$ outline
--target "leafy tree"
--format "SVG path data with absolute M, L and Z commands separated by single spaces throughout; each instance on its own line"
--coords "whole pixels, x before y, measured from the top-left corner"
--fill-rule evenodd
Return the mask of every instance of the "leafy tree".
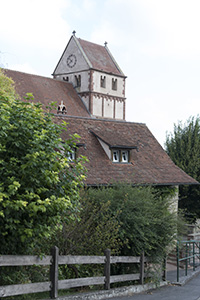
M 174 125 L 174 129 L 173 133 L 168 134 L 165 142 L 166 151 L 173 161 L 178 166 L 182 169 L 188 174 L 198 181 L 200 181 L 200 118 L 190 117 L 184 125 L 181 121 L 176 125 Z M 186 211 L 186 215 L 188 219 L 193 220 L 197 217 L 200 217 L 200 186 L 196 185 L 192 186 L 180 186 L 180 196 L 179 207 Z
M 60 125 L 54 123 L 51 115 L 43 111 L 40 104 L 27 103 L 15 99 L 16 97 L 12 81 L 4 76 L 1 71 L 0 78 L 0 161 L 0 226 L 1 230 L 0 235 L 0 254 L 30 253 L 33 248 L 42 243 L 44 237 L 48 237 L 59 223 L 63 220 L 67 220 L 74 214 L 79 202 L 79 190 L 84 178 L 84 170 L 81 158 L 75 162 L 70 163 L 67 155 L 75 145 L 77 137 L 73 136 L 67 141 L 62 141 L 60 136 L 62 132 L 66 128 L 66 124 Z

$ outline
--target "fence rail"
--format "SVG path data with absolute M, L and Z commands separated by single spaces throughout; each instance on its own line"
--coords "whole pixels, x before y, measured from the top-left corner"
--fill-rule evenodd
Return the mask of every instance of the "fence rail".
M 139 280 L 142 285 L 146 276 L 144 271 L 144 267 L 147 260 L 143 252 L 140 257 L 128 256 L 111 256 L 109 249 L 105 250 L 105 256 L 74 256 L 70 255 L 64 256 L 59 256 L 59 249 L 55 246 L 52 250 L 51 255 L 40 258 L 39 256 L 35 256 L 23 255 L 19 256 L 13 255 L 0 255 L 0 267 L 13 266 L 24 266 L 41 265 L 46 266 L 50 265 L 50 280 L 51 281 L 25 284 L 19 284 L 0 286 L 0 296 L 1 298 L 18 295 L 43 292 L 50 292 L 50 297 L 55 300 L 58 296 L 58 290 L 67 289 L 84 286 L 95 285 L 104 285 L 104 289 L 110 289 L 110 284 L 120 282 Z M 59 265 L 72 265 L 75 264 L 104 264 L 104 276 L 98 277 L 92 277 L 60 280 L 58 280 L 58 269 Z M 136 274 L 112 275 L 110 273 L 110 265 L 116 263 L 127 263 L 140 264 L 140 272 Z

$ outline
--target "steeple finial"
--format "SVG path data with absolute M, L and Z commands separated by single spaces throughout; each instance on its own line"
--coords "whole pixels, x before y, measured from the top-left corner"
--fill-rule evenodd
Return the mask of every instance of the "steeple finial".
M 108 44 L 105 40 L 105 44 L 104 42 L 105 47 L 107 47 L 107 43 Z
M 75 29 L 72 33 L 74 37 L 76 33 L 76 32 Z

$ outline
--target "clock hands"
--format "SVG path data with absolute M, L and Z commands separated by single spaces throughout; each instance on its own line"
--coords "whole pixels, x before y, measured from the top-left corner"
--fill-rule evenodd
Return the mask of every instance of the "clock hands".
M 67 65 L 71 68 L 75 66 L 77 60 L 75 55 L 73 54 L 72 54 L 68 56 L 67 61 Z

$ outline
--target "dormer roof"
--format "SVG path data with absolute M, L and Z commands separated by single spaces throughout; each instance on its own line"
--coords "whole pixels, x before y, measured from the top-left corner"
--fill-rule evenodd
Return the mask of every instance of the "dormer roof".
M 132 141 L 128 139 L 124 133 L 125 132 L 118 132 L 118 131 L 114 133 L 113 132 L 111 129 L 107 128 L 106 127 L 103 131 L 98 128 L 99 129 L 93 129 L 89 131 L 96 137 L 108 145 L 110 149 L 114 148 L 125 149 L 137 149 L 137 145 L 132 143 Z

